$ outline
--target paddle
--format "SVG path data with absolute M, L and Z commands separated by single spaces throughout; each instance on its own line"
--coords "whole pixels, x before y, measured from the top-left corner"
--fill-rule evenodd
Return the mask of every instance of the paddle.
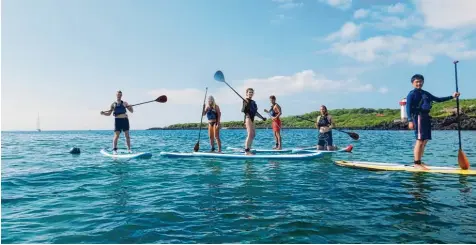
M 148 103 L 156 101 L 155 102 L 163 103 L 167 102 L 167 96 L 165 95 L 161 95 L 163 96 L 160 96 L 154 100 L 144 102 L 136 104 L 126 106 L 129 107 L 135 106 Z M 101 116 L 102 114 L 105 111 L 101 111 Z M 111 110 L 106 110 L 109 111 Z
M 194 147 L 194 151 L 197 152 L 199 149 L 200 135 L 202 126 L 203 118 L 203 110 L 205 106 L 205 102 L 208 88 L 206 88 L 206 91 L 203 104 L 203 108 L 201 114 L 201 119 L 199 133 L 198 140 Z
M 348 134 L 352 139 L 357 140 L 359 139 L 359 135 L 356 133 L 352 132 L 348 132 L 338 129 L 333 128 L 337 131 Z M 295 117 L 302 119 L 303 120 L 304 120 L 315 123 L 315 121 L 298 116 Z
M 214 79 L 220 82 L 222 82 L 224 83 L 238 95 L 242 100 L 246 102 L 246 100 L 234 89 L 225 81 L 224 74 L 219 69 L 214 75 Z M 258 113 L 260 112 L 256 112 L 257 116 L 264 121 L 266 121 L 266 118 L 265 118 Z
M 457 114 L 458 134 L 459 142 L 458 159 L 458 163 L 461 169 L 465 169 L 463 170 L 469 169 L 470 164 L 468 159 L 462 149 L 461 136 L 461 129 L 460 118 L 459 109 L 460 111 L 459 102 L 459 97 L 456 98 L 457 110 Z M 457 63 L 460 61 L 454 61 L 455 71 L 456 92 L 458 92 L 458 88 L 457 69 Z
M 149 101 L 136 104 L 130 105 L 129 106 L 129 107 L 134 106 L 135 106 L 148 103 L 156 101 L 155 102 L 163 103 L 167 102 L 167 96 L 165 95 L 161 95 L 163 96 L 160 96 L 154 100 Z

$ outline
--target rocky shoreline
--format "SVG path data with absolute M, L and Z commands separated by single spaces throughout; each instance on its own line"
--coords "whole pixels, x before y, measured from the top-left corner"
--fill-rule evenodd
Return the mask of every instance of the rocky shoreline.
M 408 130 L 408 123 L 406 122 L 394 121 L 396 122 L 387 122 L 380 124 L 376 126 L 362 127 L 343 127 L 338 129 L 357 130 Z M 456 116 L 450 116 L 442 118 L 432 118 L 432 130 L 457 130 L 458 128 L 456 118 Z M 464 115 L 460 115 L 461 121 L 461 130 L 476 130 L 476 117 L 471 117 Z M 170 127 L 166 127 L 162 128 L 157 127 L 147 129 L 149 130 L 195 130 L 200 129 L 197 127 L 188 127 L 184 128 Z M 288 127 L 284 125 L 283 130 L 290 129 L 309 129 L 313 127 Z M 222 130 L 235 129 L 244 129 L 244 127 L 229 127 L 225 128 L 222 128 Z M 261 126 L 257 126 L 256 129 L 271 129 L 271 127 Z M 206 124 L 201 128 L 206 130 Z
M 432 130 L 458 130 L 457 117 L 455 116 L 448 116 L 450 117 L 438 118 L 432 118 Z M 387 123 L 383 123 L 374 127 L 367 127 L 359 128 L 357 129 L 372 130 L 408 130 L 408 122 L 389 122 Z M 476 117 L 470 117 L 466 115 L 460 115 L 461 121 L 461 130 L 476 130 Z

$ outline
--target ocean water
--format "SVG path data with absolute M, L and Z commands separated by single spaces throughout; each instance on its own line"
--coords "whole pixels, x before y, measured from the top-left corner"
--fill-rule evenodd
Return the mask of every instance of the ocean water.
M 335 142 L 341 146 L 354 144 L 354 153 L 341 153 L 315 160 L 301 161 L 187 159 L 172 159 L 160 157 L 160 151 L 192 151 L 198 136 L 198 130 L 178 130 L 174 131 L 131 131 L 133 150 L 153 152 L 153 158 L 117 162 L 100 155 L 99 150 L 104 147 L 111 148 L 112 131 L 22 132 L 2 132 L 1 163 L 1 239 L 2 243 L 476 243 L 476 176 L 358 170 L 335 165 L 332 161 L 338 159 L 395 162 L 412 162 L 413 133 L 409 131 L 354 131 L 360 134 L 360 141 L 354 141 L 345 134 L 334 132 Z M 457 166 L 457 131 L 434 131 L 423 158 L 426 163 L 437 166 Z M 307 146 L 316 144 L 316 130 L 283 130 L 283 147 Z M 476 132 L 462 131 L 463 148 L 473 166 L 476 166 Z M 246 135 L 245 130 L 221 130 L 223 146 L 242 146 Z M 272 130 L 257 130 L 256 147 L 269 148 L 273 146 Z M 202 131 L 200 149 L 206 151 L 210 150 L 206 131 Z M 71 147 L 79 147 L 82 152 L 76 156 L 67 153 Z M 124 149 L 125 142 L 122 136 L 118 145 Z

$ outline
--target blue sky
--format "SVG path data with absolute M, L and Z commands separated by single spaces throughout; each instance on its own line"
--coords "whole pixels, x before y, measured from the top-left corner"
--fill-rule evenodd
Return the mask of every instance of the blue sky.
M 285 115 L 295 115 L 318 109 L 321 104 L 327 105 L 329 109 L 366 107 L 379 108 L 399 108 L 398 102 L 412 89 L 409 79 L 415 73 L 423 74 L 426 80 L 424 88 L 437 96 L 448 96 L 455 90 L 453 60 L 460 60 L 458 77 L 462 98 L 476 98 L 476 16 L 472 12 L 476 7 L 476 1 L 456 0 L 452 1 L 426 0 L 411 1 L 343 0 L 206 0 L 198 1 L 172 0 L 168 1 L 82 0 L 3 0 L 2 5 L 2 130 L 35 130 L 37 113 L 39 113 L 43 130 L 92 129 L 113 129 L 113 118 L 99 115 L 115 100 L 115 90 L 122 89 L 124 101 L 138 103 L 166 94 L 170 100 L 165 104 L 154 103 L 138 106 L 130 117 L 132 129 L 140 129 L 177 123 L 198 121 L 206 86 L 221 107 L 224 121 L 242 119 L 240 99 L 227 87 L 213 80 L 213 73 L 219 69 L 223 71 L 228 82 L 243 95 L 246 87 L 253 87 L 260 111 L 269 107 L 268 95 L 276 95 Z

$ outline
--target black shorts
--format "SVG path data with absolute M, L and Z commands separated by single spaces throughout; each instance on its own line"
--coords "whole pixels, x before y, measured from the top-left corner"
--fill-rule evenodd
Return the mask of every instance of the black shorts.
M 128 131 L 130 126 L 129 127 L 129 122 L 128 118 L 115 118 L 115 127 L 114 131 L 116 132 L 117 131 L 121 132 L 122 131 Z
M 413 118 L 415 134 L 416 139 L 419 140 L 430 140 L 432 139 L 431 130 L 431 121 L 432 117 L 427 114 L 422 114 L 418 115 L 415 115 Z
M 327 144 L 328 147 L 333 146 L 333 142 L 332 131 L 328 131 L 330 132 L 323 133 L 319 133 L 318 140 L 318 146 L 325 146 Z

